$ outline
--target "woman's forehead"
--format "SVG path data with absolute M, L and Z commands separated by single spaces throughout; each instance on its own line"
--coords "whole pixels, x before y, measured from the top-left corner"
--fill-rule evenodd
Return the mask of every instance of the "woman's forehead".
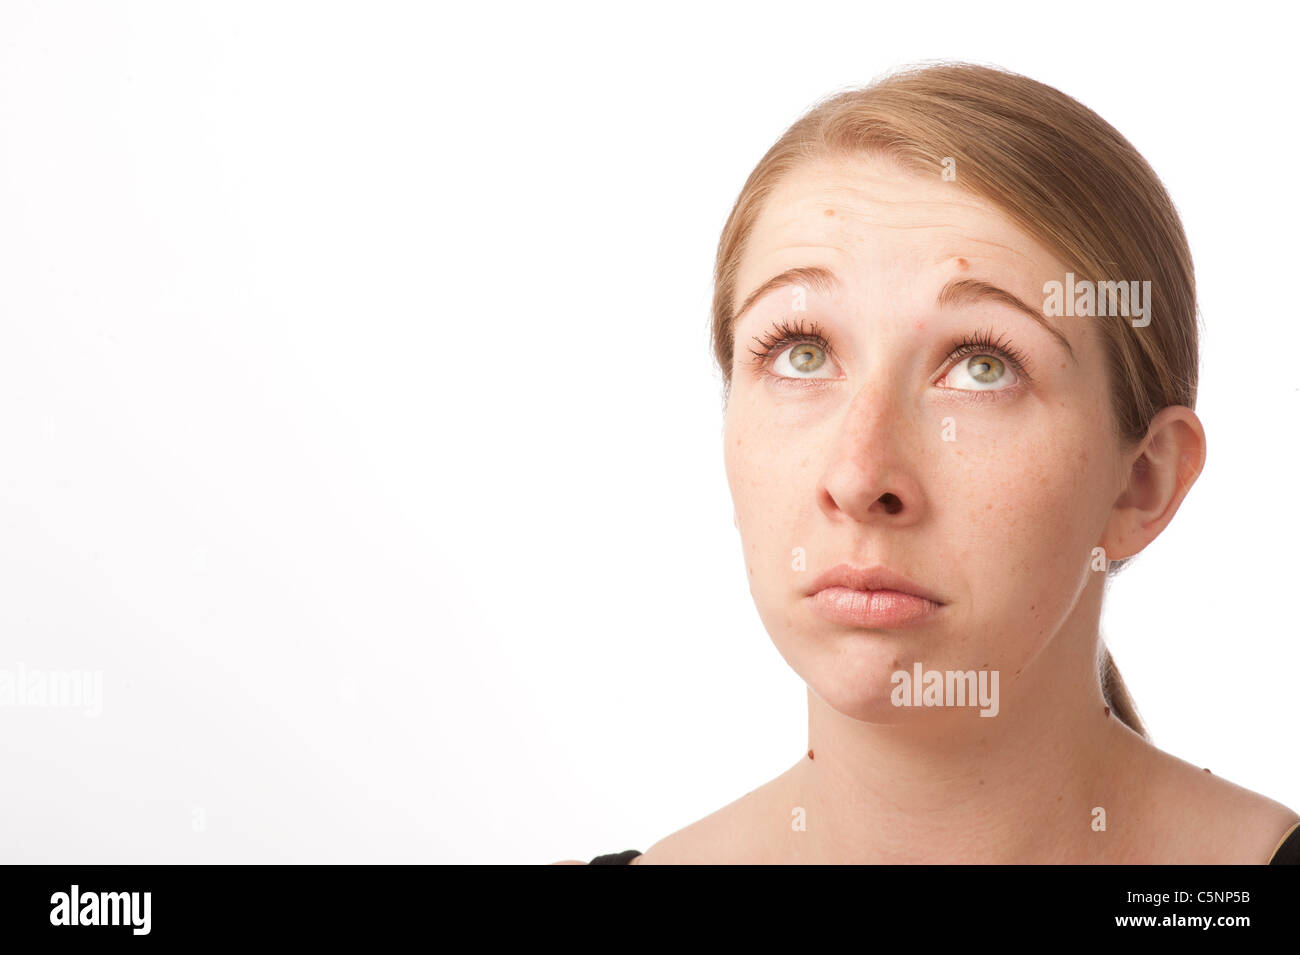
M 792 171 L 771 193 L 753 225 L 737 275 L 737 301 L 781 270 L 798 264 L 798 258 L 819 255 L 858 275 L 865 267 L 878 273 L 885 264 L 891 273 L 930 269 L 939 262 L 961 257 L 1004 272 L 1022 272 L 1033 280 L 1053 275 L 1062 268 L 1053 255 L 990 203 L 935 176 L 927 177 L 893 163 L 878 163 L 867 157 L 852 161 L 816 162 Z

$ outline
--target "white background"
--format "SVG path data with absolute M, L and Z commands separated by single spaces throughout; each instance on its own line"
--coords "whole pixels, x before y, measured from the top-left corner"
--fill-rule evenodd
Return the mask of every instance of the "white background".
M 1295 83 L 1293 33 L 1246 3 L 1197 22 L 1194 6 L 1062 5 L 783 3 L 608 5 L 324 3 L 5 3 L 0 6 L 0 667 L 103 671 L 103 714 L 13 706 L 0 711 L 0 861 L 60 863 L 294 861 L 547 862 L 648 845 L 763 783 L 798 759 L 806 740 L 804 688 L 770 644 L 749 598 L 722 467 L 720 386 L 706 340 L 717 234 L 747 174 L 770 144 L 814 100 L 912 61 L 954 58 L 1002 65 L 1058 87 L 1098 111 L 1142 150 L 1178 202 L 1194 251 L 1205 327 L 1199 412 L 1210 436 L 1208 465 L 1173 526 L 1114 583 L 1102 627 L 1158 746 L 1299 809 L 1296 739 L 1297 441 Z

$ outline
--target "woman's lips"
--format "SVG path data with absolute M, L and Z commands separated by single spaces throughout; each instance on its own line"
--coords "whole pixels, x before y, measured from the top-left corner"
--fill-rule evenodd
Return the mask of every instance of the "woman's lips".
M 835 623 L 850 627 L 888 629 L 924 624 L 946 604 L 939 597 L 884 567 L 861 569 L 842 563 L 817 578 L 807 592 L 814 612 Z
M 812 606 L 815 612 L 832 622 L 852 627 L 885 629 L 902 627 L 923 622 L 938 611 L 942 605 L 915 595 L 889 590 L 862 591 L 839 586 L 822 589 L 812 596 Z

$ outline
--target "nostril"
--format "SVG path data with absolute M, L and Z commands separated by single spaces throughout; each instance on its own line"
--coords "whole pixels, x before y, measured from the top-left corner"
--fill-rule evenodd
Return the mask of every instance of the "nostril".
M 877 500 L 884 506 L 887 514 L 893 515 L 898 513 L 902 508 L 902 502 L 897 496 L 891 493 L 886 493 Z

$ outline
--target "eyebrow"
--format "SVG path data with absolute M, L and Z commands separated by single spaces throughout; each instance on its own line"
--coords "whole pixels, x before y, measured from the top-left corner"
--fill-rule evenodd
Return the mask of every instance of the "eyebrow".
M 1072 359 L 1077 362 L 1072 346 L 1064 334 L 1050 324 L 1044 315 L 1010 292 L 982 280 L 974 279 L 954 279 L 946 284 L 940 292 L 936 301 L 939 307 L 973 304 L 982 301 L 992 301 L 1013 307 L 1027 316 L 1055 338 L 1065 349 Z M 783 287 L 806 286 L 823 295 L 829 295 L 840 287 L 838 277 L 829 269 L 818 266 L 790 268 L 769 279 L 748 295 L 733 319 L 733 325 L 764 295 Z
M 981 280 L 973 279 L 957 279 L 950 281 L 940 292 L 936 302 L 939 306 L 971 304 L 983 301 L 993 301 L 1011 306 L 1029 317 L 1055 338 L 1062 345 L 1073 360 L 1077 361 L 1070 342 L 1061 331 L 1051 325 L 1043 314 L 1030 306 L 1016 296 L 1003 289 Z
M 732 320 L 733 327 L 758 299 L 779 288 L 786 287 L 806 286 L 823 295 L 829 295 L 839 287 L 838 277 L 829 269 L 817 266 L 791 268 L 769 279 L 748 295 Z

